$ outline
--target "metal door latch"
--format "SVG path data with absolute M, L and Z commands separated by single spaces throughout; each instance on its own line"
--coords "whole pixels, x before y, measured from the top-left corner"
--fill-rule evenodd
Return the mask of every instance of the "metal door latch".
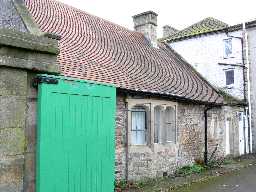
M 53 77 L 45 76 L 38 76 L 34 78 L 33 81 L 33 87 L 38 87 L 38 85 L 43 83 L 50 84 L 58 84 L 58 79 Z

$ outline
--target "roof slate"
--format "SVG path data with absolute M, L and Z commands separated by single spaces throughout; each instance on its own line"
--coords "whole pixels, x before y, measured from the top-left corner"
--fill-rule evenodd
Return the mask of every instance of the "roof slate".
M 173 34 L 168 37 L 160 39 L 160 41 L 176 41 L 181 39 L 190 37 L 206 33 L 217 31 L 224 29 L 228 27 L 228 24 L 225 23 L 221 21 L 211 17 L 208 17 L 184 29 Z
M 187 63 L 176 53 L 165 44 L 160 43 L 158 48 L 153 48 L 141 33 L 131 31 L 127 29 L 82 11 L 53 0 L 25 0 L 26 5 L 38 25 L 42 31 L 61 35 L 61 40 L 59 41 L 60 53 L 58 57 L 61 73 L 65 76 L 113 84 L 120 89 L 164 95 L 177 98 L 205 103 L 223 103 L 223 97 L 209 84 Z

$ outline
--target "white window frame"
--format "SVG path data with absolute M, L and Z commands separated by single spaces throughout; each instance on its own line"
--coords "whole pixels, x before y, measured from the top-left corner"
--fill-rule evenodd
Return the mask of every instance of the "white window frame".
M 226 38 L 228 39 L 224 39 L 223 42 L 223 51 L 224 59 L 226 59 L 232 57 L 233 53 L 233 42 L 232 38 Z M 229 43 L 230 43 L 231 51 L 231 53 L 227 54 L 226 51 L 226 47 L 228 44 Z
M 146 145 L 147 143 L 147 111 L 145 107 L 141 106 L 136 106 L 132 108 L 131 113 L 131 125 L 130 129 L 131 133 L 131 144 L 134 145 Z M 144 130 L 135 128 L 134 129 L 133 124 L 134 116 L 133 115 L 137 114 L 135 113 L 144 113 Z M 133 134 L 135 131 L 137 136 L 137 132 L 144 132 L 144 141 L 142 143 L 136 142 L 134 142 L 132 138 L 133 138 Z

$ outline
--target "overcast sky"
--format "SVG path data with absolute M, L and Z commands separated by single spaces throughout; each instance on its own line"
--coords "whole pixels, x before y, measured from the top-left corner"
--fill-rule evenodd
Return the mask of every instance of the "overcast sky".
M 162 26 L 167 24 L 179 29 L 181 29 L 201 20 L 206 17 L 214 17 L 231 25 L 254 19 L 256 19 L 256 4 L 255 0 L 185 0 L 58 0 L 64 3 L 68 4 L 92 14 L 133 30 L 132 16 L 139 13 L 150 10 L 155 11 L 158 15 L 158 36 L 162 37 Z

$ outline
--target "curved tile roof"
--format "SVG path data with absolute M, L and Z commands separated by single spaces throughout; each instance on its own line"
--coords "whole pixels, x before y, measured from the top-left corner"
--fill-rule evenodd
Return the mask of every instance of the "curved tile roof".
M 228 24 L 225 23 L 221 21 L 211 17 L 208 17 L 184 29 L 173 34 L 168 37 L 160 39 L 160 41 L 174 41 L 179 40 L 185 38 L 193 37 L 194 36 L 211 32 L 218 31 L 222 29 L 224 29 L 228 27 Z
M 205 80 L 198 75 L 196 71 L 172 50 L 164 44 L 159 44 L 159 49 L 151 47 L 151 46 L 142 34 L 132 31 L 82 11 L 53 0 L 25 0 L 26 5 L 38 25 L 43 32 L 47 32 L 59 34 L 63 38 L 59 41 L 60 53 L 58 57 L 61 73 L 66 76 L 95 81 L 114 84 L 119 88 L 136 91 L 161 94 L 194 101 L 216 103 L 221 103 L 223 99 Z

